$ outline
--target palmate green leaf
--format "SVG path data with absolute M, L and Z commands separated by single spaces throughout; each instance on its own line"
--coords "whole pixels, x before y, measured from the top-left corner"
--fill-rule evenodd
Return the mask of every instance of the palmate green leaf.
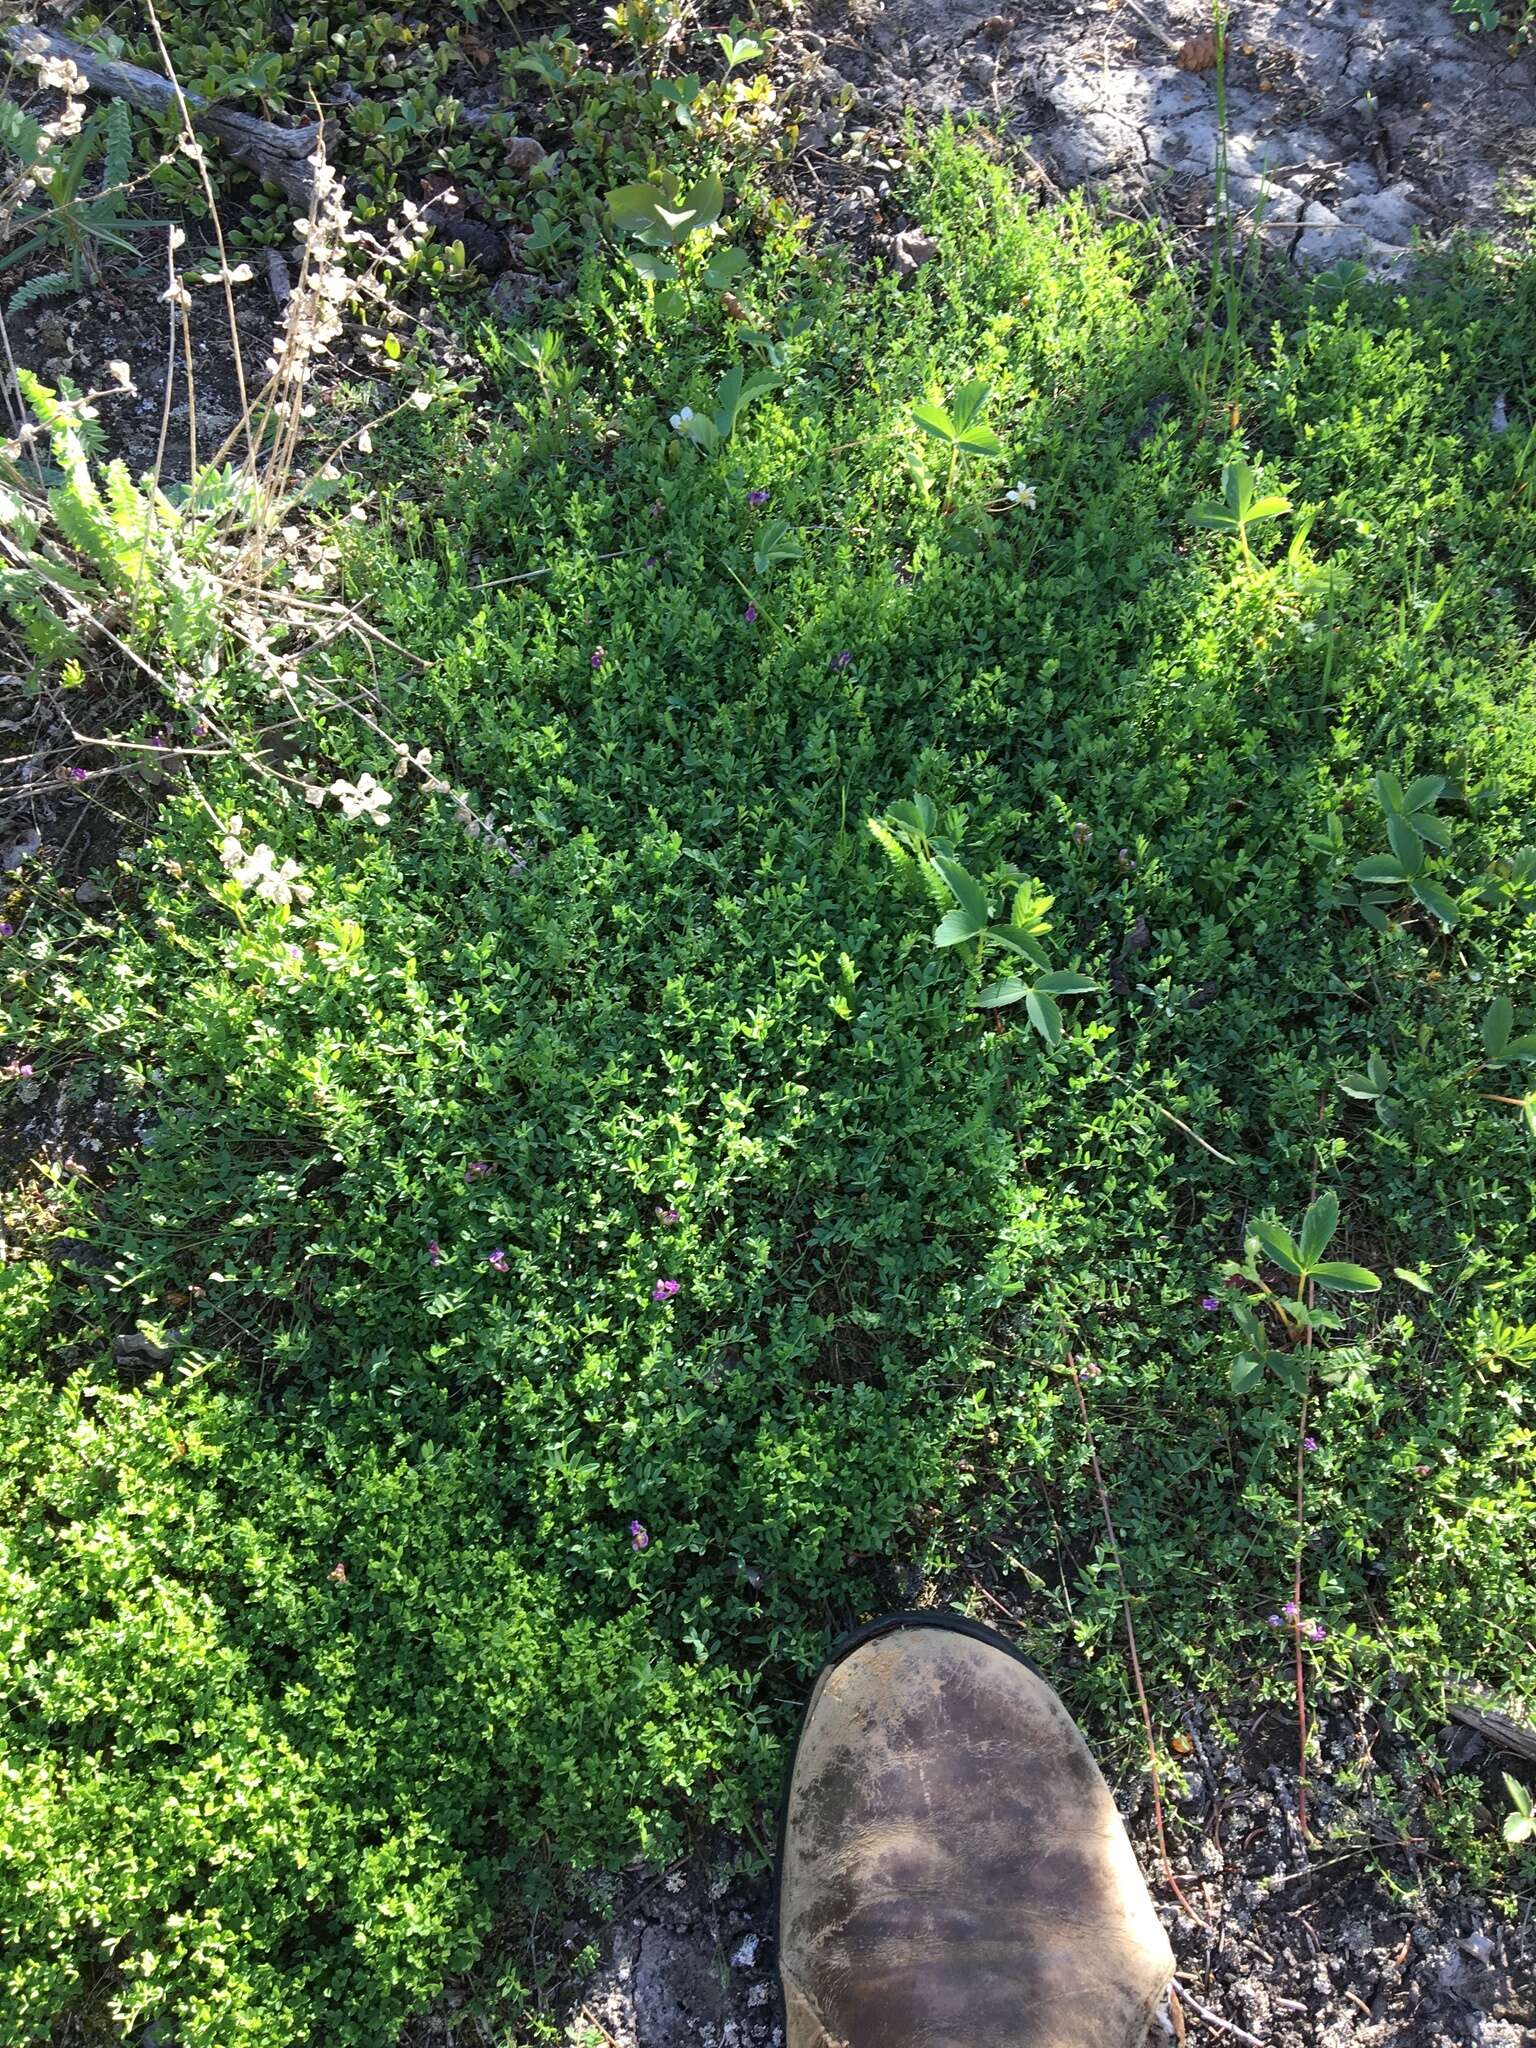
M 1061 1042 L 1063 1035 L 1063 1021 L 1059 1007 L 1050 994 L 1037 989 L 1027 992 L 1026 1007 L 1030 1021 L 1051 1049 L 1055 1049 Z
M 1330 1189 L 1321 1192 L 1308 1208 L 1301 1225 L 1299 1249 L 1302 1264 L 1309 1269 L 1314 1268 L 1336 1231 L 1339 1217 L 1339 1205 L 1336 1193 Z
M 1246 521 L 1253 501 L 1256 473 L 1250 464 L 1242 460 L 1234 460 L 1224 465 L 1221 474 L 1221 485 L 1224 502 L 1236 521 Z
M 983 986 L 973 999 L 975 1008 L 995 1008 L 1009 1006 L 1025 998 L 1029 992 L 1026 983 L 1017 976 L 1007 975 L 995 979 Z
M 940 404 L 922 400 L 911 405 L 911 415 L 914 422 L 922 431 L 947 445 L 952 445 L 958 440 L 958 431 L 947 410 Z
M 1408 877 L 1399 861 L 1389 856 L 1369 856 L 1358 863 L 1352 871 L 1354 878 L 1367 883 L 1406 883 Z
M 1376 1274 L 1360 1265 L 1342 1261 L 1325 1262 L 1312 1267 L 1310 1278 L 1318 1285 L 1331 1291 L 1350 1294 L 1362 1294 L 1378 1291 L 1382 1282 Z
M 956 445 L 962 452 L 999 458 L 1003 452 L 1001 444 L 993 431 L 983 423 L 964 429 L 956 438 Z
M 1456 901 L 1438 881 L 1426 874 L 1413 877 L 1410 883 L 1411 893 L 1418 902 L 1448 928 L 1454 927 L 1459 921 L 1459 911 Z
M 1383 1092 L 1370 1075 L 1362 1072 L 1349 1072 L 1340 1077 L 1338 1084 L 1341 1091 L 1354 1099 L 1366 1101 L 1376 1101 Z
M 1426 775 L 1417 778 L 1400 792 L 1401 806 L 1404 811 L 1414 813 L 1431 806 L 1438 801 L 1447 786 L 1446 778 L 1439 775 Z
M 1303 1276 L 1304 1267 L 1298 1247 L 1288 1231 L 1279 1223 L 1269 1219 L 1260 1219 L 1252 1224 L 1251 1233 L 1267 1256 L 1286 1273 L 1298 1279 Z
M 989 909 L 986 895 L 981 887 L 955 858 L 941 853 L 932 855 L 933 864 L 956 900 L 958 906 L 972 922 L 974 932 L 984 929 L 988 921 Z
M 1452 835 L 1449 825 L 1426 810 L 1405 812 L 1405 821 L 1419 838 L 1444 851 L 1450 846 Z
M 1215 501 L 1207 500 L 1196 506 L 1190 515 L 1192 523 L 1199 527 L 1231 534 L 1237 533 L 1239 529 L 1238 522 L 1224 505 Z
M 1383 812 L 1401 811 L 1404 807 L 1405 791 L 1400 779 L 1391 771 L 1380 771 L 1372 779 L 1372 789 Z
M 1387 836 L 1393 852 L 1407 874 L 1414 875 L 1422 869 L 1424 861 L 1423 843 L 1408 818 L 1394 810 L 1386 815 Z
M 1482 1021 L 1481 1036 L 1486 1055 L 1491 1060 L 1499 1060 L 1509 1043 L 1513 1028 L 1514 1016 L 1513 1004 L 1507 995 L 1501 994 L 1490 1003 Z
M 1049 970 L 1039 976 L 1035 983 L 1037 989 L 1056 996 L 1094 993 L 1099 985 L 1091 979 L 1067 970 Z
M 1265 1374 L 1265 1358 L 1245 1353 L 1234 1361 L 1230 1369 L 1230 1383 L 1232 1391 L 1239 1394 L 1250 1392 L 1262 1382 Z
M 982 380 L 971 380 L 959 388 L 950 399 L 949 410 L 957 435 L 962 435 L 977 423 L 991 394 L 991 387 Z
M 1014 924 L 992 926 L 987 936 L 1005 950 L 1030 961 L 1032 965 L 1043 971 L 1049 971 L 1049 959 L 1043 948 L 1030 932 Z

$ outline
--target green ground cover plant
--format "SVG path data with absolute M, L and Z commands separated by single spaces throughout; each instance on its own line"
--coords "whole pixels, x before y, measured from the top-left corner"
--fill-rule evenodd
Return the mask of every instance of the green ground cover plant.
M 558 1899 L 572 1869 L 670 1853 L 702 1819 L 760 1829 L 796 1702 L 831 1633 L 919 1578 L 943 1597 L 999 1572 L 1043 1661 L 1112 1757 L 1133 1766 L 1139 1731 L 1118 1646 L 1119 1606 L 1066 1359 L 1077 1360 L 1114 1503 L 1155 1725 L 1189 1695 L 1290 1698 L 1293 1637 L 1314 1699 L 1352 1686 L 1416 1725 L 1453 1686 L 1531 1668 L 1533 1140 L 1518 1107 L 1536 935 L 1522 881 L 1536 800 L 1529 408 L 1536 268 L 1467 252 L 1413 301 L 1373 287 L 1274 302 L 1229 334 L 1149 232 L 1022 206 L 982 152 L 943 136 L 917 154 L 903 199 L 941 253 L 905 286 L 819 250 L 786 203 L 740 181 L 726 195 L 743 321 L 711 291 L 647 275 L 620 237 L 592 243 L 571 296 L 525 334 L 472 320 L 480 393 L 393 422 L 338 534 L 346 593 L 386 641 L 338 643 L 325 679 L 336 701 L 255 755 L 265 686 L 227 666 L 216 702 L 253 757 L 198 758 L 94 903 L 6 905 L 7 1086 L 57 1088 L 65 1116 L 109 1096 L 124 1142 L 92 1177 L 34 1177 L 0 1279 L 0 1610 L 9 1675 L 0 1848 L 0 2041 L 164 2021 L 178 2048 L 384 2048 L 508 1910 Z M 1313 1306 L 1273 1256 L 1311 1208 L 1297 1263 L 1339 1284 Z M 1327 1357 L 1299 1424 L 1295 1333 L 1320 1327 Z M 1531 1850 L 1492 1826 L 1484 1848 L 1502 1884 L 1529 1883 Z M 1307 1633 L 1279 1626 L 1296 1570 L 1301 1465 Z

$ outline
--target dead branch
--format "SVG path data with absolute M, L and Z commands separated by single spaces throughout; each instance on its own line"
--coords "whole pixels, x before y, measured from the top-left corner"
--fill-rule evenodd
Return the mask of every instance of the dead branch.
M 1493 1746 L 1532 1762 L 1536 1762 L 1536 1731 L 1505 1714 L 1471 1701 L 1449 1703 L 1447 1710 L 1450 1718 L 1474 1730 Z
M 193 93 L 184 94 L 186 105 L 195 124 L 217 138 L 234 158 L 283 191 L 301 207 L 309 207 L 313 190 L 312 158 L 322 139 L 322 123 L 314 122 L 297 127 L 284 127 L 211 103 Z M 108 59 L 68 37 L 29 23 L 0 29 L 0 44 L 23 62 L 51 58 L 73 62 L 92 91 L 119 98 L 140 110 L 156 114 L 178 110 L 178 90 L 166 77 L 136 65 Z

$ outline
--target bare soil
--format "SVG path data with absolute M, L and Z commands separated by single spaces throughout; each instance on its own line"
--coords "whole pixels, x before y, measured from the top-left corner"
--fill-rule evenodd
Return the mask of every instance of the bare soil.
M 1259 2040 L 1267 2048 L 1536 2048 L 1536 1930 L 1530 1911 L 1510 1919 L 1477 1895 L 1429 1841 L 1423 1801 L 1457 1778 L 1499 1809 L 1498 1758 L 1479 1734 L 1449 1725 L 1429 1754 L 1402 1742 L 1375 1712 L 1329 1703 L 1318 1726 L 1322 1755 L 1308 1788 L 1309 1847 L 1298 1826 L 1294 1726 L 1272 1710 L 1229 1719 L 1198 1708 L 1187 1715 L 1187 1789 L 1170 1799 L 1169 1834 L 1177 1881 L 1198 1922 L 1160 1881 L 1149 1781 L 1143 1776 L 1117 1792 L 1175 1950 L 1184 1997 L 1149 2036 L 1154 2044 L 1176 2038 L 1179 2022 L 1191 2041 Z M 553 2001 L 572 2038 L 620 2048 L 782 2048 L 784 2033 L 774 1942 L 772 1879 L 743 1843 L 717 1839 L 668 1872 L 632 1872 L 612 1884 L 610 1916 L 567 1922 L 553 1944 L 566 1968 L 593 1942 L 601 1949 L 597 1967 L 568 1979 Z M 448 2040 L 470 1988 L 464 1985 L 407 2034 L 404 2048 Z
M 1235 7 L 1227 34 L 1224 88 L 1228 199 L 1238 218 L 1288 261 L 1308 270 L 1355 258 L 1382 272 L 1402 270 L 1418 246 L 1465 228 L 1503 234 L 1511 208 L 1536 189 L 1536 55 L 1511 52 L 1505 38 L 1469 35 L 1442 0 L 1253 0 Z M 857 120 L 970 112 L 1024 152 L 1043 191 L 1095 186 L 1126 206 L 1196 229 L 1216 224 L 1220 106 L 1208 7 L 1192 0 L 825 0 L 813 19 L 824 51 L 804 87 L 826 107 L 810 147 L 847 124 L 838 104 L 851 98 Z

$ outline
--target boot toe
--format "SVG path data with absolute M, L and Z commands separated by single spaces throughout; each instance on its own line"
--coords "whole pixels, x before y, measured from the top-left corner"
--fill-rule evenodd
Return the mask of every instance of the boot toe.
M 865 1642 L 823 1673 L 807 1711 L 790 1783 L 781 1874 L 780 1947 L 791 2048 L 1140 2048 L 1149 2018 L 1173 1971 L 1170 1953 L 1109 1792 L 1082 1738 L 1051 1687 L 1000 1644 L 940 1626 L 905 1625 Z

